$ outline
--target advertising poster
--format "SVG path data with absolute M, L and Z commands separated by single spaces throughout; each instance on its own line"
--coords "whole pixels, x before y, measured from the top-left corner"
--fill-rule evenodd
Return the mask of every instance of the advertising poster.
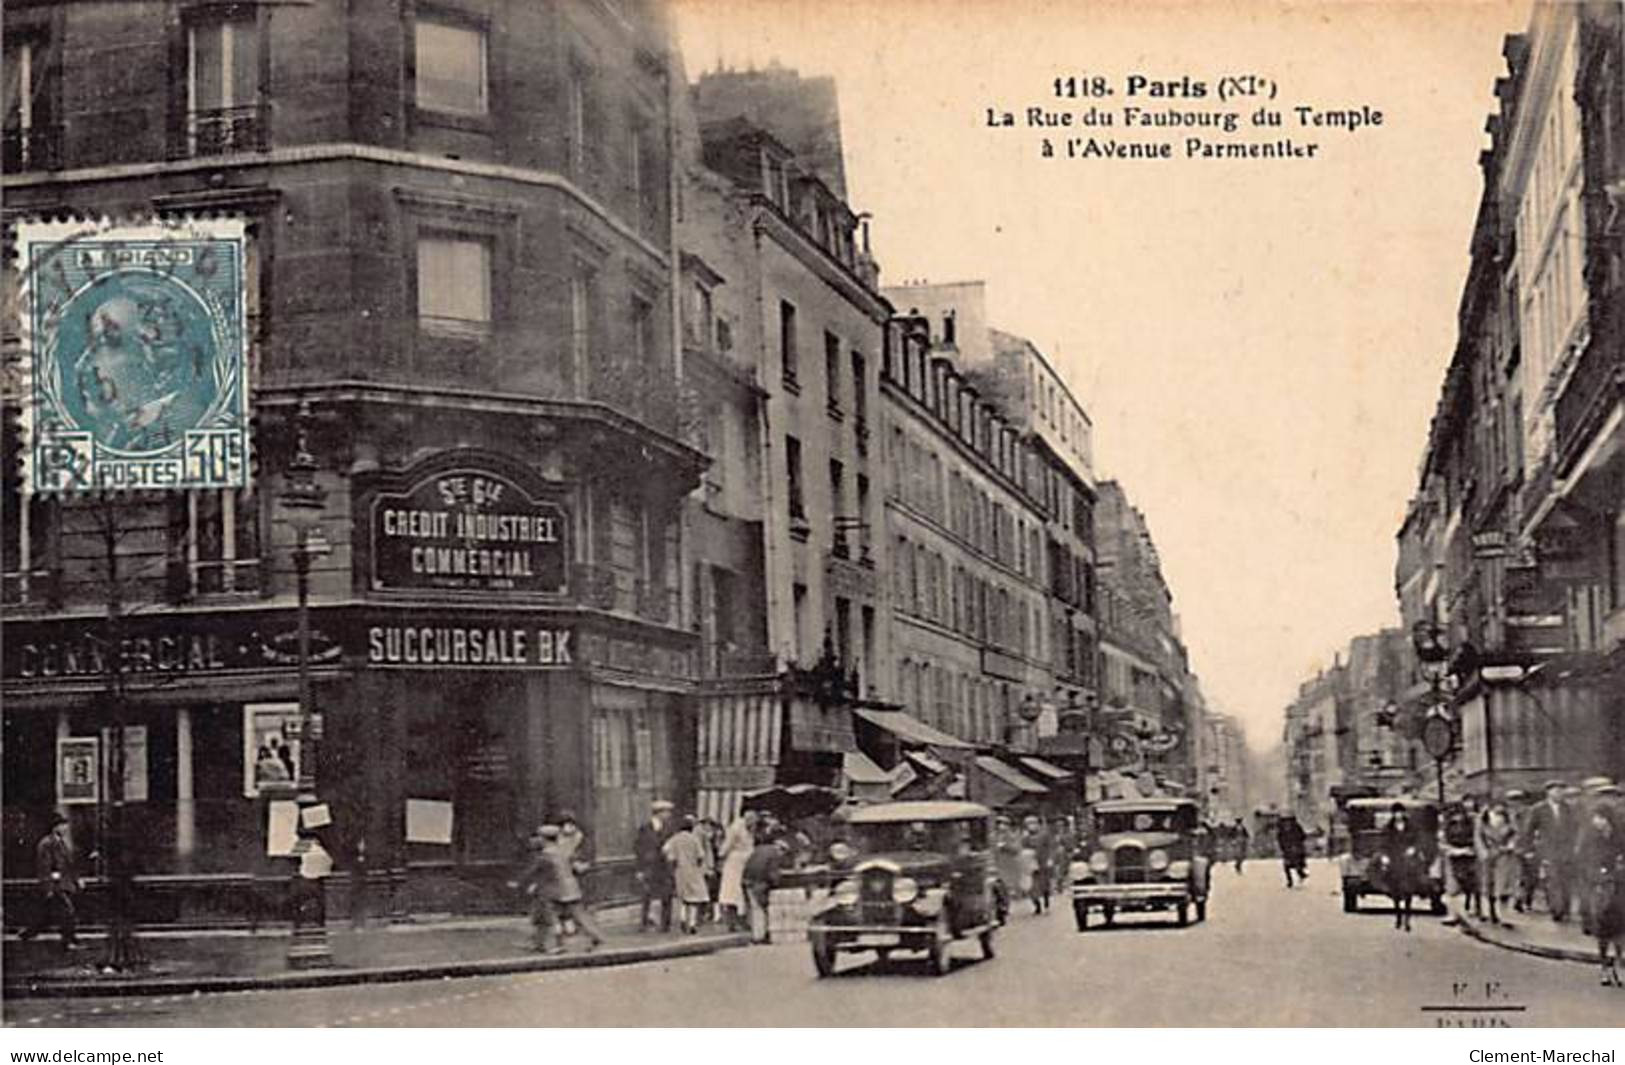
M 260 796 L 262 789 L 287 790 L 296 785 L 299 778 L 300 741 L 298 736 L 300 713 L 298 703 L 273 703 L 269 704 L 245 704 L 243 710 L 243 795 L 250 798 Z

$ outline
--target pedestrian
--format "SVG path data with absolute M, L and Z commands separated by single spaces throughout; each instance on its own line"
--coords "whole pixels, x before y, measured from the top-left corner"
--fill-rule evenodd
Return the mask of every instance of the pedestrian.
M 769 911 L 772 890 L 777 884 L 787 848 L 782 841 L 764 829 L 759 831 L 756 843 L 743 871 L 743 883 L 749 906 L 749 917 L 751 940 L 756 943 L 771 943 Z
M 559 941 L 559 916 L 554 900 L 559 893 L 557 883 L 558 867 L 546 850 L 549 829 L 557 837 L 557 826 L 544 825 L 539 828 L 529 841 L 530 860 L 515 885 L 522 889 L 529 903 L 529 920 L 532 926 L 533 948 L 545 954 L 563 954 L 563 948 Z
M 1048 830 L 1040 817 L 1031 814 L 1024 822 L 1024 853 L 1031 855 L 1032 875 L 1032 898 L 1035 916 L 1048 911 L 1052 892 L 1053 858 Z
M 1277 823 L 1277 843 L 1282 859 L 1286 881 L 1286 885 L 1289 889 L 1295 886 L 1293 878 L 1296 872 L 1300 883 L 1307 878 L 1306 859 L 1306 837 L 1302 827 L 1294 815 L 1288 815 L 1279 819 Z
M 68 817 L 57 811 L 51 818 L 51 827 L 36 845 L 36 872 L 42 892 L 41 906 L 33 923 L 23 929 L 21 939 L 28 942 L 49 926 L 57 929 L 64 950 L 72 951 L 78 948 L 76 933 L 77 920 L 76 905 L 80 886 L 77 869 L 77 854 L 71 838 Z
M 719 823 L 709 818 L 701 818 L 698 824 L 699 838 L 706 852 L 706 876 L 708 901 L 702 916 L 703 922 L 708 924 L 720 921 L 718 901 L 720 896 L 720 854 L 723 843 L 723 831 Z
M 1506 797 L 1507 808 L 1515 826 L 1518 849 L 1518 884 L 1514 901 L 1514 911 L 1521 913 L 1532 911 L 1534 893 L 1539 883 L 1539 866 L 1538 859 L 1529 843 L 1529 833 L 1532 808 L 1527 793 L 1520 789 L 1507 790 Z
M 1567 919 L 1577 831 L 1576 816 L 1565 798 L 1566 787 L 1561 781 L 1553 780 L 1545 785 L 1545 799 L 1530 811 L 1527 829 L 1528 847 L 1539 863 L 1539 882 L 1543 889 L 1552 919 L 1560 923 Z
M 1461 897 L 1464 912 L 1476 916 L 1482 916 L 1478 870 L 1479 858 L 1476 846 L 1477 817 L 1471 799 L 1465 799 L 1460 803 L 1451 805 L 1445 814 L 1442 830 L 1445 853 L 1454 893 Z
M 710 901 L 707 879 L 708 850 L 699 838 L 696 819 L 691 814 L 685 818 L 681 829 L 669 837 L 663 845 L 662 854 L 670 866 L 676 895 L 682 906 L 680 926 L 684 933 L 693 934 L 697 932 L 700 918 Z
M 1583 844 L 1579 858 L 1582 885 L 1588 899 L 1585 909 L 1585 931 L 1597 940 L 1603 985 L 1619 987 L 1623 985 L 1618 963 L 1625 955 L 1625 824 L 1617 823 L 1611 809 L 1598 804 L 1590 811 L 1583 835 Z
M 1248 854 L 1250 835 L 1241 817 L 1237 816 L 1231 828 L 1231 837 L 1234 850 L 1234 861 L 1235 871 L 1239 874 L 1243 873 L 1244 864 Z
M 542 856 L 553 868 L 545 890 L 551 891 L 549 898 L 562 931 L 567 935 L 580 931 L 590 939 L 586 950 L 592 951 L 602 944 L 603 937 L 585 903 L 585 896 L 577 870 L 586 866 L 578 862 L 580 840 L 570 841 L 565 838 L 561 826 L 543 825 L 539 831 L 542 842 Z
M 746 902 L 744 888 L 744 871 L 755 845 L 755 832 L 759 817 L 755 810 L 746 810 L 730 823 L 726 832 L 721 850 L 722 863 L 718 897 L 724 919 L 730 931 L 739 931 L 744 926 L 746 917 Z
M 1503 917 L 1503 910 L 1515 896 L 1519 888 L 1520 862 L 1516 823 L 1505 801 L 1492 801 L 1478 818 L 1475 833 L 1475 850 L 1479 863 L 1479 884 L 1482 896 L 1487 903 L 1490 922 L 1509 928 L 1513 925 Z
M 1007 896 L 1012 905 L 1018 900 L 1027 897 L 1028 891 L 1024 879 L 1025 872 L 1022 859 L 1022 843 L 1019 835 L 1014 829 L 1009 817 L 1000 814 L 996 819 L 994 833 L 995 866 L 1000 880 L 1005 885 Z
M 672 824 L 673 804 L 661 798 L 651 803 L 651 816 L 640 825 L 634 841 L 635 872 L 640 891 L 640 931 L 652 928 L 651 911 L 657 904 L 660 910 L 659 929 L 663 932 L 670 931 L 675 886 L 672 879 L 671 868 L 663 852 L 664 845 L 675 830 Z
M 559 834 L 559 849 L 570 868 L 570 872 L 582 886 L 584 896 L 578 908 L 585 909 L 587 905 L 584 898 L 585 876 L 591 865 L 591 847 L 587 836 L 581 828 L 574 810 L 566 809 L 561 811 L 558 818 Z M 560 918 L 565 935 L 572 935 L 578 930 L 572 915 L 565 915 Z
M 1402 803 L 1394 803 L 1382 835 L 1374 880 L 1376 886 L 1393 900 L 1395 908 L 1395 929 L 1410 932 L 1413 896 L 1426 893 L 1426 860 L 1419 849 L 1408 811 Z

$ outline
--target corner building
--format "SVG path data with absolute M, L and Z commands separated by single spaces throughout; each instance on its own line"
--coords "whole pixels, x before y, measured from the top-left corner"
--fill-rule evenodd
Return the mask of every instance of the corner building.
M 256 750 L 297 716 L 292 527 L 278 502 L 298 400 L 311 404 L 329 551 L 311 572 L 314 700 L 325 721 L 316 778 L 341 842 L 334 898 L 362 865 L 396 908 L 475 909 L 505 905 L 503 882 L 532 827 L 570 806 L 593 836 L 597 897 L 628 892 L 635 823 L 656 795 L 692 804 L 696 638 L 683 623 L 681 499 L 698 484 L 705 458 L 685 443 L 676 384 L 670 133 L 674 81 L 663 11 L 649 3 L 373 0 L 344 6 L 171 3 L 30 5 L 7 11 L 6 68 L 31 72 L 6 102 L 6 222 L 40 214 L 237 213 L 249 221 L 255 477 L 249 492 L 127 496 L 115 502 L 123 609 L 117 642 L 141 780 L 129 832 L 144 918 L 169 919 L 236 904 L 233 884 L 287 870 L 265 856 L 266 808 L 255 777 Z M 6 897 L 28 882 L 36 839 L 59 801 L 55 741 L 108 726 L 107 583 L 94 502 L 19 497 L 15 392 L 6 397 L 4 743 Z M 95 847 L 95 806 L 68 805 L 74 832 Z M 450 830 L 408 820 L 413 799 L 450 813 Z M 505 537 L 527 521 L 535 534 L 520 546 Z M 15 306 L 7 314 L 8 357 L 15 356 Z

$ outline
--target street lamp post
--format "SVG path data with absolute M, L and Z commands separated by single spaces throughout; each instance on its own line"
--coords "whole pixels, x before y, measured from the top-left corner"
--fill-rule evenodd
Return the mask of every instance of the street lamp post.
M 318 805 L 316 778 L 317 745 L 321 736 L 320 718 L 314 712 L 310 681 L 309 577 L 312 559 L 328 553 L 320 521 L 327 491 L 316 480 L 317 464 L 309 449 L 309 431 L 314 419 L 308 401 L 301 399 L 295 419 L 296 435 L 295 452 L 289 462 L 280 501 L 289 514 L 296 538 L 292 559 L 295 571 L 297 596 L 297 656 L 300 745 L 296 788 L 302 861 L 312 858 L 321 846 L 306 824 L 307 812 Z M 293 933 L 287 956 L 288 967 L 295 969 L 323 968 L 333 965 L 326 925 L 325 870 L 311 870 L 318 874 L 304 879 L 295 893 Z
M 1454 750 L 1456 738 L 1456 721 L 1444 704 L 1445 681 L 1449 670 L 1449 649 L 1445 642 L 1442 627 L 1431 620 L 1420 620 L 1413 626 L 1412 635 L 1413 646 L 1421 669 L 1430 686 L 1430 709 L 1420 731 L 1424 747 L 1436 764 L 1438 802 L 1442 808 L 1445 801 L 1444 767 Z

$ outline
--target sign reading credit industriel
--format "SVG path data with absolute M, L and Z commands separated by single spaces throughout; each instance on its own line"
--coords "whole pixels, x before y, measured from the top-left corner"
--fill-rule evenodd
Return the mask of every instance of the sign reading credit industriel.
M 564 591 L 567 519 L 564 510 L 554 502 L 534 498 L 514 481 L 490 470 L 456 469 L 434 474 L 400 493 L 380 493 L 373 502 L 371 524 L 373 550 L 372 585 L 375 589 L 437 589 L 482 592 L 558 593 Z
M 247 246 L 242 219 L 212 218 L 182 221 L 23 221 L 17 225 L 24 381 L 30 394 L 22 407 L 23 432 L 30 445 L 25 454 L 25 492 L 70 493 L 112 489 L 181 490 L 245 487 L 249 473 L 245 261 Z

